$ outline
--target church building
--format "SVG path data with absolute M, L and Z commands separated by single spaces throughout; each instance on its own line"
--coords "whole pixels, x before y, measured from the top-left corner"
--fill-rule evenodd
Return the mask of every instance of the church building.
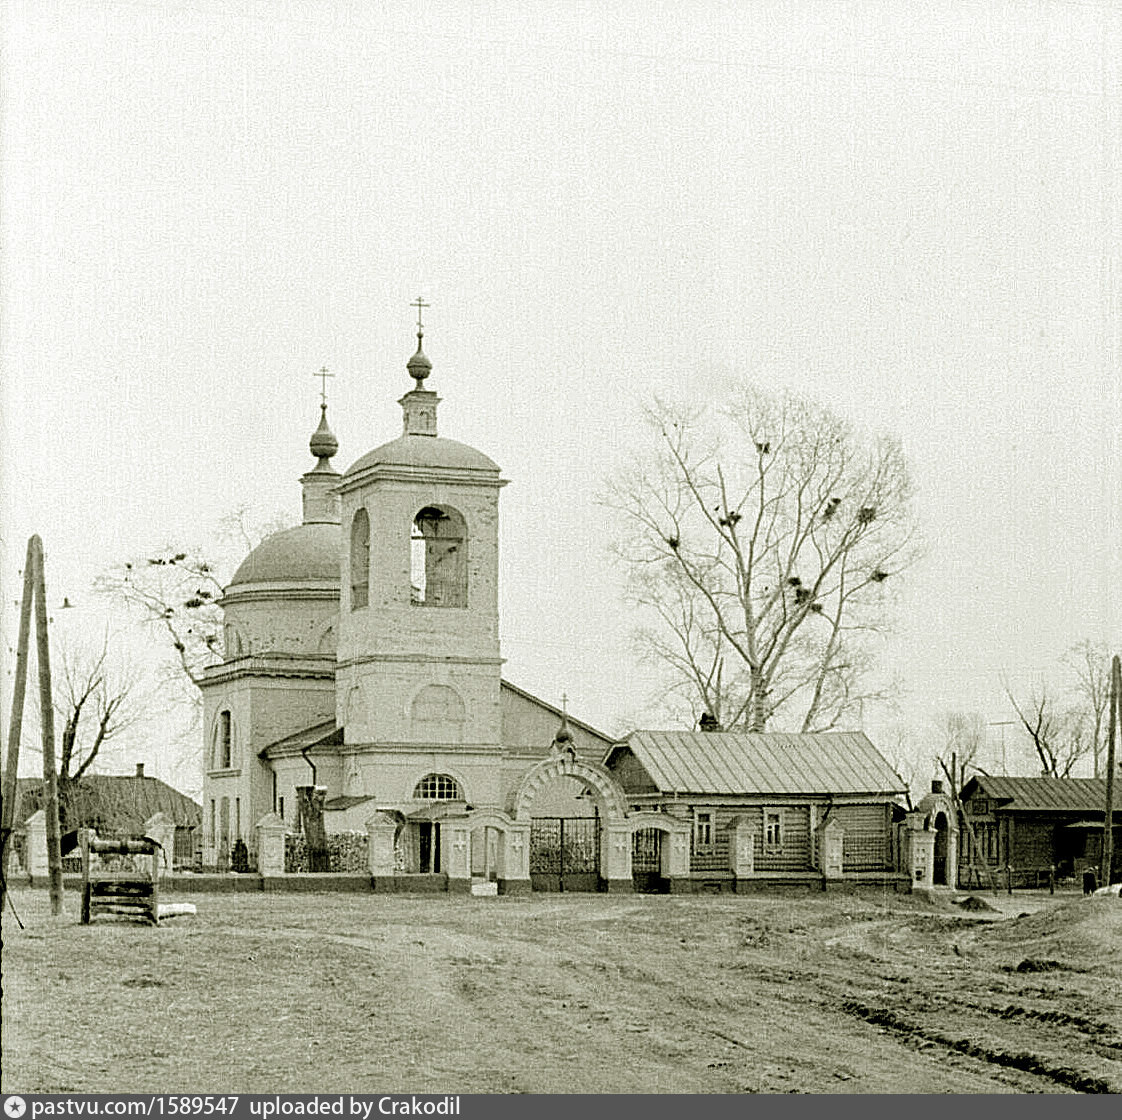
M 475 871 L 498 875 L 505 834 L 526 832 L 510 818 L 513 797 L 534 765 L 554 759 L 556 771 L 535 785 L 536 812 L 558 819 L 595 817 L 598 805 L 586 795 L 589 777 L 565 779 L 564 759 L 594 770 L 593 785 L 612 783 L 600 765 L 611 738 L 502 679 L 498 614 L 500 469 L 493 460 L 471 446 L 437 435 L 438 395 L 425 385 L 432 369 L 418 329 L 418 349 L 406 365 L 414 387 L 402 396 L 403 434 L 358 458 L 341 476 L 331 464 L 339 445 L 328 424 L 326 402 L 309 446 L 316 464 L 303 476 L 303 523 L 270 535 L 247 556 L 224 591 L 224 658 L 204 673 L 204 865 L 222 866 L 239 838 L 252 849 L 256 825 L 269 813 L 299 831 L 298 790 L 319 789 L 327 833 L 367 832 L 373 819 L 389 835 L 386 875 L 449 873 L 452 854 L 450 831 L 440 822 L 456 820 L 473 838 Z M 521 837 L 524 857 L 515 877 L 528 887 L 529 836 Z
M 204 672 L 203 867 L 252 865 L 262 836 L 315 835 L 321 861 L 327 840 L 351 837 L 374 890 L 445 889 L 456 891 L 744 889 L 779 880 L 813 886 L 829 878 L 883 881 L 900 877 L 901 847 L 894 841 L 902 783 L 865 737 L 636 732 L 621 743 L 503 679 L 498 614 L 500 469 L 485 453 L 438 434 L 438 395 L 426 386 L 431 372 L 418 319 L 417 349 L 406 365 L 414 386 L 402 395 L 403 433 L 360 457 L 341 475 L 331 465 L 339 446 L 328 425 L 326 401 L 309 447 L 316 464 L 302 476 L 303 523 L 269 536 L 248 555 L 224 592 L 224 658 Z M 285 872 L 274 863 L 261 876 Z

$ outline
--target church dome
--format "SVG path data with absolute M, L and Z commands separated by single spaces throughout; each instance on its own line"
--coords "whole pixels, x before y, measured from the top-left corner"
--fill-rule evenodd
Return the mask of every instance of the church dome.
M 483 453 L 467 445 L 447 438 L 422 435 L 404 435 L 377 448 L 363 456 L 346 471 L 344 478 L 348 478 L 377 466 L 399 466 L 428 468 L 465 469 L 495 473 L 499 471 L 498 465 Z
M 340 580 L 341 531 L 338 524 L 317 522 L 304 524 L 272 534 L 251 551 L 236 572 L 229 586 L 268 583 L 329 582 L 337 586 Z

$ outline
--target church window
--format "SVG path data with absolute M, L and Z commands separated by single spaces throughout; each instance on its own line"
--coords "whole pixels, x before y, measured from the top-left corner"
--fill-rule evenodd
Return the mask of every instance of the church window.
M 352 522 L 350 549 L 351 593 L 351 609 L 365 608 L 368 604 L 370 549 L 370 535 L 369 518 L 365 509 L 360 508 L 356 513 Z
M 467 607 L 467 533 L 463 517 L 451 507 L 426 506 L 418 512 L 413 522 L 411 534 L 411 600 L 415 605 L 433 607 Z
M 425 776 L 416 786 L 413 793 L 414 799 L 435 800 L 462 800 L 462 795 L 459 785 L 455 778 L 445 774 L 432 773 Z
M 232 748 L 233 737 L 232 726 L 232 718 L 230 710 L 225 710 L 219 713 L 215 734 L 215 747 L 214 751 L 215 769 L 230 769 L 233 763 Z

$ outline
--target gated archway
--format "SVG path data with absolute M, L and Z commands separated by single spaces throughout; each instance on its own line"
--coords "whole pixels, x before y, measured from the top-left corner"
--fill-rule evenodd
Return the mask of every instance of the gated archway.
M 517 821 L 530 826 L 529 873 L 534 890 L 595 891 L 630 878 L 630 840 L 626 835 L 626 804 L 613 776 L 603 766 L 578 760 L 570 750 L 561 750 L 531 768 L 523 777 L 512 797 L 511 816 Z M 546 787 L 562 779 L 569 779 L 580 784 L 594 807 L 593 815 L 534 814 L 535 802 Z M 627 845 L 627 851 L 619 852 L 621 838 Z
M 682 889 L 689 876 L 689 823 L 661 813 L 635 813 L 626 821 L 631 832 L 631 876 L 634 891 L 644 893 L 666 893 Z

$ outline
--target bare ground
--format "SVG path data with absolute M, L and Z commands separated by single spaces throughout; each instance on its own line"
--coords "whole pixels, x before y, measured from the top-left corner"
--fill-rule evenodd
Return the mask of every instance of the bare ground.
M 72 894 L 63 919 L 50 919 L 45 891 L 16 890 L 13 901 L 27 928 L 3 915 L 3 1090 L 31 1092 L 861 1092 L 1120 1092 L 1122 1085 L 1122 906 L 1118 899 L 983 896 L 993 911 L 889 894 L 769 896 L 535 896 L 524 900 L 360 895 L 194 895 L 198 915 L 167 920 L 160 929 L 104 919 L 82 928 Z

